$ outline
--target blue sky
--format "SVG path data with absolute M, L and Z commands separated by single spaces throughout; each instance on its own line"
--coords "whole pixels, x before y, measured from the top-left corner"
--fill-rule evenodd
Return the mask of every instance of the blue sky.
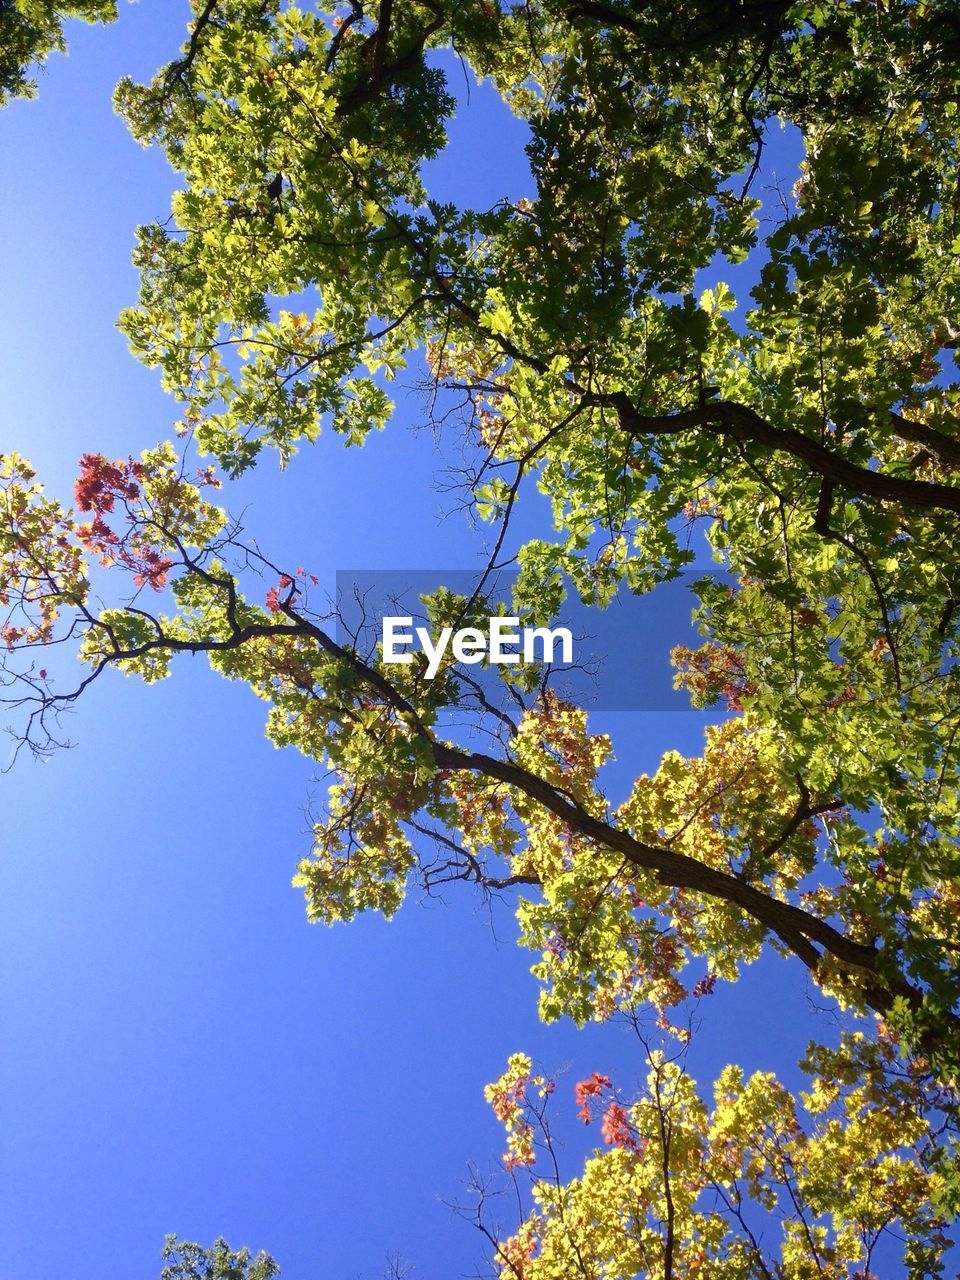
M 480 1238 L 440 1202 L 461 1197 L 469 1160 L 487 1168 L 503 1144 L 481 1090 L 521 1048 L 552 1070 L 568 1068 L 557 1097 L 572 1117 L 572 1081 L 600 1069 L 629 1090 L 645 1072 L 635 1042 L 619 1027 L 539 1026 L 529 955 L 516 949 L 510 909 L 489 916 L 467 895 L 451 895 L 448 905 L 411 903 L 390 925 L 372 917 L 332 931 L 309 926 L 289 876 L 309 843 L 305 807 L 318 788 L 311 764 L 264 741 L 262 702 L 212 675 L 200 659 L 178 662 L 172 679 L 152 689 L 114 675 L 93 689 L 69 727 L 78 745 L 41 765 L 24 758 L 4 777 L 0 854 L 0 1223 L 4 1280 L 150 1280 L 167 1231 L 206 1242 L 217 1235 L 272 1252 L 292 1280 L 381 1275 L 387 1254 L 400 1251 L 424 1278 L 470 1273 L 483 1253 Z M 161 157 L 133 144 L 109 103 L 118 76 L 148 77 L 184 37 L 185 4 L 142 0 L 108 30 L 70 29 L 71 56 L 52 60 L 36 102 L 13 104 L 1 120 L 0 159 L 9 184 L 0 217 L 5 305 L 0 313 L 2 448 L 26 453 L 53 492 L 68 496 L 80 452 L 126 456 L 165 437 L 176 414 L 154 375 L 135 364 L 114 324 L 137 287 L 129 259 L 135 224 L 166 215 L 174 179 Z M 325 439 L 280 478 L 269 462 L 227 497 L 277 561 L 307 564 L 331 584 L 338 567 L 473 567 L 482 548 L 465 522 L 443 512 L 430 478 L 441 464 L 413 393 L 401 395 L 395 424 L 360 452 Z M 722 1062 L 777 1069 L 789 1083 L 813 1026 L 798 968 L 770 957 L 710 1005 L 690 1063 L 705 1085 Z M 478 206 L 523 189 L 522 132 L 489 93 L 474 89 L 429 180 L 438 195 L 470 193 Z M 704 720 L 694 713 L 609 713 L 596 717 L 618 745 L 612 789 L 655 765 L 666 747 L 697 752 Z M 575 1173 L 590 1133 L 569 1125 L 568 1174 Z

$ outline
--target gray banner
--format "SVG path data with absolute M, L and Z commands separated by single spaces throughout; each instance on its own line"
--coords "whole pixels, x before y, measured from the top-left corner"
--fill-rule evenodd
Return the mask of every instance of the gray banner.
M 692 584 L 705 578 L 723 576 L 706 570 L 691 570 L 639 597 L 624 590 L 604 609 L 583 605 L 572 593 L 550 626 L 568 628 L 572 635 L 573 663 L 556 663 L 550 687 L 582 704 L 604 710 L 673 712 L 691 709 L 687 692 L 673 688 L 674 671 L 669 653 L 676 644 L 697 648 L 704 640 L 691 620 L 697 601 Z M 478 581 L 477 573 L 469 570 L 415 569 L 345 569 L 337 572 L 337 641 L 370 653 L 383 636 L 383 618 L 408 617 L 407 632 L 427 623 L 421 597 L 443 587 L 469 599 Z M 485 587 L 484 595 L 490 609 L 500 601 L 509 607 L 516 572 L 501 571 Z M 486 661 L 464 668 L 493 693 L 500 681 Z M 415 638 L 405 651 L 414 652 L 424 647 Z

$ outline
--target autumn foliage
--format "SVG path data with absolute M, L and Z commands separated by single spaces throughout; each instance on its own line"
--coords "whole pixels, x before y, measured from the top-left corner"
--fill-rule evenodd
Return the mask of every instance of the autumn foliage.
M 960 86 L 956 11 L 941 0 L 826 0 L 728 5 L 401 0 L 336 6 L 196 0 L 188 43 L 149 84 L 120 83 L 115 102 L 137 141 L 163 150 L 179 179 L 170 217 L 137 231 L 138 295 L 119 322 L 136 358 L 157 371 L 176 406 L 175 440 L 125 460 L 84 453 L 71 502 L 48 494 L 18 453 L 0 458 L 0 597 L 4 692 L 19 741 L 41 755 L 60 744 L 58 716 L 113 670 L 159 681 L 188 653 L 264 701 L 267 737 L 329 770 L 329 792 L 295 868 L 309 920 L 334 925 L 371 910 L 393 917 L 412 889 L 438 895 L 468 885 L 489 902 L 510 901 L 538 988 L 541 1019 L 644 1025 L 646 1086 L 630 1097 L 599 1072 L 574 1085 L 575 1112 L 599 1141 L 579 1174 L 561 1173 L 549 1119 L 563 1092 L 518 1053 L 486 1093 L 508 1141 L 503 1176 L 521 1188 L 522 1220 L 509 1233 L 487 1229 L 495 1270 L 522 1280 L 592 1277 L 867 1280 L 893 1267 L 915 1279 L 944 1274 L 947 1220 L 960 1205 L 960 971 L 956 938 L 960 886 L 960 330 Z M 393 423 L 390 385 L 402 372 L 427 391 L 421 412 L 454 458 L 462 503 L 490 528 L 491 561 L 467 596 L 442 587 L 421 602 L 432 632 L 488 616 L 497 566 L 517 565 L 511 613 L 535 625 L 555 621 L 572 595 L 597 610 L 695 569 L 694 620 L 703 642 L 673 648 L 676 683 L 706 715 L 702 744 L 641 768 L 540 665 L 478 674 L 448 654 L 430 681 L 421 660 L 390 667 L 369 634 L 344 635 L 314 573 L 271 559 L 269 529 L 246 533 L 209 494 L 274 456 L 286 468 L 325 431 L 356 447 Z M 733 1062 L 701 1093 L 685 1064 L 717 993 L 755 963 L 793 966 L 829 1014 L 803 1061 L 810 1085 L 795 1098 L 768 1069 L 747 1075 Z M 455 109 L 460 58 L 527 130 L 528 189 L 485 208 L 431 197 L 431 171 Z M 26 47 L 20 4 L 0 92 L 23 92 L 26 62 L 56 47 L 69 6 L 48 5 Z M 272 1275 L 273 1261 L 173 1244 L 169 1275 Z M 356 492 L 358 519 L 392 496 Z M 630 780 L 610 785 L 615 750 Z

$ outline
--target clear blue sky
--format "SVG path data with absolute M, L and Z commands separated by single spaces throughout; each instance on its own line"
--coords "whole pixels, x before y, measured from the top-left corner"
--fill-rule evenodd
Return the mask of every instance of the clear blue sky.
M 317 788 L 309 762 L 265 743 L 262 702 L 211 674 L 201 659 L 178 662 L 172 680 L 149 689 L 116 675 L 95 687 L 70 725 L 77 747 L 42 766 L 25 759 L 0 780 L 0 1234 L 4 1280 L 151 1280 L 165 1232 L 207 1242 L 217 1234 L 274 1253 L 291 1280 L 380 1276 L 387 1253 L 398 1251 L 436 1280 L 473 1271 L 482 1253 L 481 1239 L 440 1202 L 458 1197 L 469 1159 L 488 1168 L 503 1142 L 481 1094 L 514 1050 L 527 1050 L 549 1070 L 569 1067 L 557 1097 L 572 1117 L 572 1081 L 600 1069 L 629 1089 L 644 1073 L 636 1046 L 621 1028 L 539 1027 L 529 954 L 516 949 L 510 909 L 489 918 L 468 895 L 451 894 L 448 906 L 410 904 L 391 925 L 373 917 L 333 931 L 308 926 L 290 875 L 309 842 L 303 808 Z M 111 87 L 124 72 L 146 79 L 182 39 L 188 10 L 179 0 L 140 0 L 109 30 L 70 29 L 71 56 L 52 60 L 37 102 L 13 104 L 0 121 L 0 161 L 8 182 L 0 223 L 4 303 L 0 317 L 2 448 L 26 453 L 53 491 L 68 496 L 81 451 L 126 456 L 166 436 L 175 413 L 152 374 L 134 363 L 113 323 L 137 286 L 128 258 L 135 224 L 167 214 L 173 177 L 160 156 L 138 149 L 110 108 Z M 457 516 L 443 522 L 431 477 L 441 462 L 410 393 L 390 430 L 353 454 L 327 439 L 279 478 L 269 462 L 229 500 L 277 560 L 310 565 L 330 583 L 336 568 L 477 564 L 477 538 Z M 704 1085 L 723 1061 L 779 1070 L 787 1082 L 813 1028 L 798 968 L 769 957 L 734 991 L 713 997 L 691 1063 Z M 430 175 L 436 191 L 470 195 L 478 206 L 524 188 L 523 133 L 489 93 L 474 91 L 451 131 L 451 147 Z M 596 725 L 614 733 L 619 757 L 611 788 L 654 766 L 665 747 L 697 752 L 704 721 L 694 713 L 602 714 Z M 577 1173 L 587 1134 L 569 1124 L 568 1174 Z

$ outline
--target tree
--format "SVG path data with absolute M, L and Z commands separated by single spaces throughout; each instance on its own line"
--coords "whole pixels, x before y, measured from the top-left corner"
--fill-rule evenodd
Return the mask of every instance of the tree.
M 955 1094 L 960 1057 L 955 917 L 960 899 L 957 810 L 960 391 L 945 369 L 958 340 L 958 18 L 949 4 L 781 3 L 706 5 L 359 3 L 310 11 L 258 0 L 213 0 L 200 7 L 186 48 L 148 87 L 121 82 L 116 101 L 138 139 L 161 146 L 184 180 L 171 223 L 139 229 L 140 302 L 121 319 L 132 347 L 183 406 L 178 431 L 217 463 L 190 477 L 170 443 L 134 459 L 82 458 L 74 511 L 43 493 L 25 462 L 8 454 L 2 474 L 2 579 L 10 699 L 23 709 L 22 740 L 42 753 L 58 742 L 57 716 L 110 667 L 158 680 L 179 652 L 198 652 L 269 702 L 268 736 L 333 768 L 328 812 L 298 873 L 312 920 L 398 909 L 408 882 L 474 881 L 485 893 L 519 890 L 520 941 L 538 953 L 542 1017 L 602 1018 L 653 1004 L 665 1035 L 684 1038 L 682 1006 L 771 949 L 799 964 L 851 1015 L 876 1015 L 879 1038 L 830 1060 L 845 1082 L 875 1091 L 893 1128 L 876 1139 L 876 1160 L 912 1161 L 902 1208 L 918 1275 L 931 1274 L 938 1209 L 956 1203 Z M 274 563 L 207 494 L 275 449 L 283 465 L 325 425 L 356 445 L 391 417 L 386 382 L 422 358 L 433 384 L 434 413 L 471 450 L 463 487 L 494 530 L 491 563 L 469 598 L 441 590 L 426 602 L 433 629 L 485 618 L 491 570 L 513 552 L 521 568 L 512 612 L 537 623 L 555 617 L 569 588 L 600 608 L 620 590 L 647 591 L 691 562 L 690 525 L 700 529 L 736 587 L 705 579 L 699 590 L 704 646 L 675 652 L 678 677 L 698 703 L 727 709 L 696 760 L 673 753 L 615 803 L 599 777 L 613 746 L 534 669 L 507 674 L 500 703 L 449 657 L 431 681 L 420 663 L 391 668 L 373 646 L 342 646 L 303 569 Z M 494 85 L 530 130 L 531 198 L 480 210 L 432 201 L 420 175 L 455 105 L 434 51 L 452 48 Z M 765 158 L 781 125 L 804 147 L 795 185 L 762 203 Z M 553 502 L 555 533 L 513 546 L 512 513 L 534 485 Z M 34 655 L 61 642 L 76 643 L 90 673 L 64 692 Z M 895 1042 L 925 1089 L 923 1137 L 904 1124 Z M 722 275 L 746 261 L 758 275 L 745 313 Z M 524 1238 L 548 1255 L 557 1199 L 549 1200 Z M 831 1266 L 870 1268 L 866 1235 L 846 1243 Z M 723 1237 L 730 1274 L 764 1274 L 763 1265 Z M 118 584 L 109 608 L 94 601 L 97 560 Z M 668 1089 L 699 1115 L 691 1084 L 673 1073 Z M 722 1095 L 760 1096 L 733 1073 L 717 1083 Z M 145 610 L 144 594 L 170 588 L 170 612 Z M 281 305 L 315 289 L 313 312 Z M 781 1176 L 768 1161 L 757 1186 Z M 650 1274 L 672 1274 L 668 1253 Z
M 508 1133 L 507 1164 L 521 1195 L 518 1173 L 529 1173 L 531 1210 L 512 1235 L 503 1237 L 485 1226 L 483 1188 L 478 1203 L 478 1226 L 487 1233 L 502 1274 L 529 1280 L 568 1275 L 762 1277 L 866 1276 L 875 1272 L 886 1236 L 899 1229 L 905 1238 L 903 1258 L 909 1276 L 941 1275 L 946 1222 L 931 1205 L 930 1175 L 922 1169 L 922 1084 L 916 1076 L 904 1071 L 891 1093 L 886 1076 L 897 1055 L 889 1044 L 868 1044 L 860 1034 L 844 1038 L 837 1052 L 816 1049 L 804 1066 L 812 1077 L 810 1092 L 796 1099 L 768 1072 L 745 1078 L 739 1067 L 727 1067 L 713 1086 L 713 1107 L 706 1105 L 678 1058 L 650 1050 L 646 1092 L 629 1106 L 622 1105 L 609 1079 L 596 1073 L 576 1086 L 581 1118 L 587 1125 L 601 1112 L 604 1149 L 594 1152 L 580 1177 L 563 1184 L 546 1108 L 553 1082 L 532 1074 L 530 1060 L 518 1054 L 486 1093 Z M 857 1070 L 845 1081 L 842 1073 L 855 1062 Z
M 13 97 L 32 97 L 36 91 L 36 83 L 31 77 L 33 72 L 44 64 L 50 53 L 64 51 L 66 46 L 63 31 L 64 19 L 75 18 L 90 22 L 106 23 L 115 20 L 117 13 L 116 0 L 70 0 L 66 3 L 54 3 L 50 0 L 11 0 L 0 6 L 0 106 L 4 105 Z
M 268 1254 L 261 1252 L 254 1259 L 246 1248 L 234 1253 L 224 1239 L 216 1239 L 208 1249 L 170 1234 L 167 1238 L 162 1254 L 163 1261 L 167 1264 L 161 1272 L 161 1280 L 271 1280 L 280 1273 L 277 1264 Z

